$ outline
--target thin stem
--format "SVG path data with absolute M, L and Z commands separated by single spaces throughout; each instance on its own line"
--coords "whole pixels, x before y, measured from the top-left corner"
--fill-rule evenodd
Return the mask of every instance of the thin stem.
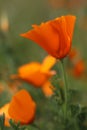
M 65 98 L 64 109 L 64 118 L 66 121 L 67 115 L 67 108 L 68 104 L 67 106 L 68 100 L 68 94 L 67 96 L 68 88 L 68 84 L 66 76 L 66 74 L 64 66 L 64 60 L 59 61 L 61 62 L 62 71 L 64 84 L 64 94 Z

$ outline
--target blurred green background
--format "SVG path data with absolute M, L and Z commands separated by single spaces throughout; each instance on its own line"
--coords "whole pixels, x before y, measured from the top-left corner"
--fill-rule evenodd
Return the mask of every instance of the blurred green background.
M 1 106 L 9 101 L 15 90 L 15 83 L 10 83 L 10 75 L 16 73 L 17 73 L 17 68 L 22 65 L 32 61 L 40 61 L 40 63 L 47 54 L 44 50 L 37 45 L 31 41 L 28 40 L 21 37 L 20 38 L 20 34 L 25 32 L 31 29 L 31 25 L 34 24 L 39 24 L 46 21 L 60 16 L 69 14 L 76 15 L 76 22 L 74 34 L 73 39 L 73 44 L 72 46 L 77 48 L 80 52 L 83 60 L 84 60 L 86 67 L 87 61 L 87 0 L 0 0 L 0 82 L 1 88 L 0 86 L 1 91 L 0 98 L 0 106 Z M 40 90 L 37 90 L 37 94 L 35 88 L 32 88 L 31 85 L 25 84 L 27 83 L 22 83 L 21 87 L 19 88 L 25 88 L 28 90 L 32 93 L 33 97 L 38 103 L 38 107 L 37 114 L 38 112 L 37 118 L 37 122 L 41 125 L 43 129 L 47 129 L 48 128 L 51 130 L 53 130 L 54 126 L 52 123 L 53 120 L 57 120 L 55 115 L 55 119 L 52 118 L 53 115 L 51 111 L 53 107 L 49 101 L 49 100 L 45 98 Z M 71 88 L 78 89 L 81 93 L 81 98 L 75 100 L 79 101 L 78 100 L 83 104 L 81 105 L 87 105 L 87 80 L 72 77 L 74 76 L 68 76 L 68 78 L 69 84 Z M 44 119 L 45 117 L 45 121 L 49 121 L 47 125 L 45 125 Z M 4 86 L 4 91 L 2 92 L 3 88 Z M 5 29 L 5 24 L 7 24 L 6 27 Z M 49 103 L 49 108 L 48 106 Z M 49 109 L 50 106 L 50 111 Z

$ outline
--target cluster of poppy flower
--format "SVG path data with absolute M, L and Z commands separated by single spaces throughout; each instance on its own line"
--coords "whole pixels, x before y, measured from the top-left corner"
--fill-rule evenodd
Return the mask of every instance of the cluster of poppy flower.
M 18 73 L 17 75 L 13 75 L 14 78 L 17 78 L 22 80 L 26 82 L 31 84 L 37 88 L 41 88 L 45 95 L 48 96 L 52 95 L 53 94 L 53 90 L 52 89 L 54 88 L 49 81 L 49 78 L 56 74 L 56 72 L 51 70 L 50 70 L 53 66 L 56 63 L 57 59 L 62 59 L 68 55 L 70 51 L 72 40 L 73 32 L 75 21 L 75 16 L 69 15 L 65 16 L 63 16 L 49 21 L 38 26 L 37 25 L 33 25 L 33 29 L 26 33 L 20 35 L 24 37 L 32 40 L 38 44 L 45 50 L 50 54 L 43 60 L 42 64 L 35 62 L 30 63 L 23 66 L 18 69 Z M 5 123 L 8 127 L 9 125 L 9 119 L 11 118 L 16 122 L 20 121 L 21 124 L 30 124 L 34 119 L 36 111 L 36 105 L 35 103 L 28 92 L 25 90 L 21 90 L 14 95 L 10 103 L 7 104 L 0 109 L 0 114 L 5 113 Z

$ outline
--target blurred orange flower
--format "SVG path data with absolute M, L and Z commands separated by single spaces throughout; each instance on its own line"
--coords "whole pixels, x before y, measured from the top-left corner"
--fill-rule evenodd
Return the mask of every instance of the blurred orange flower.
M 25 81 L 26 82 L 27 82 L 33 85 L 37 88 L 43 88 L 46 83 L 47 82 L 48 82 L 49 78 L 51 78 L 54 74 L 55 76 L 56 72 L 52 70 L 50 70 L 56 62 L 56 59 L 53 57 L 49 55 L 43 60 L 42 64 L 37 62 L 32 62 L 28 64 L 26 64 L 22 66 L 18 69 L 18 75 L 13 75 L 13 78 L 18 78 Z M 50 94 L 52 93 L 52 89 L 50 87 L 48 83 L 48 86 L 46 84 L 47 92 L 49 88 L 51 92 Z M 45 90 L 46 90 L 45 88 L 44 92 L 45 94 Z
M 43 23 L 40 25 L 39 26 L 35 25 L 31 26 L 34 28 L 26 33 L 22 34 L 20 35 L 22 36 L 31 40 L 32 40 L 38 44 L 51 55 L 56 58 L 60 59 L 65 57 L 69 52 L 71 47 L 72 39 L 74 27 L 76 17 L 71 15 L 66 15 L 68 16 L 64 16 L 54 19 L 55 20 L 51 20 L 45 23 Z
M 71 0 L 67 1 L 68 5 L 67 6 L 71 9 L 72 8 L 73 9 L 77 9 L 77 10 L 83 7 L 85 7 L 85 6 L 87 3 L 87 1 L 85 0 Z
M 65 3 L 65 0 L 60 0 L 62 1 L 58 0 L 48 0 L 48 4 L 54 9 L 63 8 Z
M 4 92 L 5 89 L 6 91 L 5 85 L 4 87 L 3 83 L 0 83 L 0 94 Z
M 9 29 L 9 22 L 8 17 L 6 13 L 7 12 L 3 12 L 0 19 L 0 28 L 3 32 L 7 32 Z
M 74 67 L 73 73 L 75 77 L 79 77 L 82 76 L 85 71 L 85 65 L 83 60 L 79 60 L 81 61 L 78 61 Z
M 70 9 L 78 10 L 86 6 L 84 5 L 87 5 L 87 0 L 47 0 L 49 5 L 54 9 L 65 8 L 69 9 L 72 10 Z
M 6 126 L 10 126 L 9 121 L 11 119 L 13 119 L 16 123 L 20 121 L 21 124 L 28 124 L 32 123 L 35 117 L 36 108 L 36 104 L 35 103 L 28 92 L 26 90 L 22 90 L 18 92 L 13 96 L 13 97 L 10 103 L 7 104 L 0 109 L 0 115 L 4 113 L 5 113 L 5 124 Z
M 85 71 L 85 66 L 84 59 L 83 61 L 80 55 L 79 51 L 77 51 L 74 47 L 69 54 L 69 58 L 71 63 L 72 63 L 73 67 L 72 68 L 72 72 L 75 77 L 79 77 L 83 75 Z
M 69 54 L 70 61 L 71 59 L 73 61 L 76 57 L 80 56 L 79 55 L 78 51 L 74 48 L 72 48 Z

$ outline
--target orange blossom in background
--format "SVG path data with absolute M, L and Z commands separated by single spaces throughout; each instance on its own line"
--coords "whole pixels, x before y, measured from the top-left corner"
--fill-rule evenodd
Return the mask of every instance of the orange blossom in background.
M 72 64 L 72 72 L 75 77 L 79 77 L 83 75 L 85 71 L 85 65 L 84 61 L 81 56 L 79 52 L 80 51 L 76 51 L 78 50 L 74 48 L 70 51 L 69 55 L 69 59 Z

